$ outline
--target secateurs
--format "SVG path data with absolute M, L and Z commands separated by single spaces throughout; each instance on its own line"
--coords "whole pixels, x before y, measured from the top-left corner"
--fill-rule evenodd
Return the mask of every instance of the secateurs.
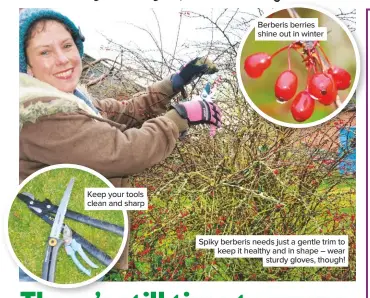
M 93 256 L 107 267 L 112 262 L 112 258 L 73 230 L 63 222 L 65 217 L 106 231 L 111 232 L 123 237 L 123 227 L 107 222 L 96 219 L 90 217 L 67 209 L 68 204 L 70 199 L 74 182 L 74 178 L 72 178 L 69 183 L 65 191 L 59 206 L 52 204 L 50 200 L 39 201 L 35 199 L 33 195 L 29 193 L 20 193 L 16 196 L 25 203 L 30 210 L 46 222 L 52 226 L 51 232 L 47 242 L 47 247 L 43 264 L 42 274 L 42 278 L 50 282 L 54 282 L 57 256 L 59 248 L 64 245 L 67 254 L 73 261 L 80 271 L 89 276 L 91 275 L 91 271 L 83 266 L 76 256 L 77 252 L 85 262 L 92 268 L 98 268 L 98 266 L 91 261 L 86 254 L 85 251 Z M 63 232 L 62 238 L 59 236 Z
M 81 244 L 76 241 L 73 237 L 72 234 L 72 230 L 66 225 L 64 225 L 63 233 L 63 237 L 65 248 L 67 255 L 71 257 L 76 266 L 84 273 L 89 276 L 91 275 L 91 271 L 85 268 L 79 261 L 76 256 L 76 252 L 80 255 L 85 262 L 93 268 L 98 268 L 98 266 L 91 261 L 83 250 Z

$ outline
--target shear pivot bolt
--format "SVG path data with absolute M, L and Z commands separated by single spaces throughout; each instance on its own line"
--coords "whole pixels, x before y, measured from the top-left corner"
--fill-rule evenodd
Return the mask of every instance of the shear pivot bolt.
M 57 243 L 56 239 L 53 238 L 49 240 L 49 245 L 51 246 L 55 246 Z

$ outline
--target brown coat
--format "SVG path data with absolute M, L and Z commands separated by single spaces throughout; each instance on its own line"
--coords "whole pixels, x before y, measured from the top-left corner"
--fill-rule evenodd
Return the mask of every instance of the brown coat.
M 172 113 L 145 121 L 145 115 L 149 113 L 157 115 L 164 112 L 166 107 L 173 95 L 171 83 L 168 79 L 154 84 L 144 92 L 138 94 L 124 104 L 113 99 L 104 99 L 100 101 L 94 101 L 94 105 L 100 110 L 101 117 L 96 115 L 82 100 L 74 96 L 60 91 L 27 75 L 21 74 L 20 131 L 20 177 L 21 181 L 34 172 L 46 166 L 63 163 L 68 163 L 82 165 L 97 171 L 112 181 L 115 186 L 124 186 L 121 180 L 129 175 L 139 173 L 163 160 L 172 152 L 179 134 L 179 126 L 183 131 L 186 126 L 183 119 Z M 35 85 L 40 90 L 34 91 Z
M 98 115 L 82 100 L 71 94 L 62 92 L 47 84 L 25 74 L 20 74 L 20 182 L 36 171 L 50 165 L 65 163 L 82 165 L 97 171 L 106 177 L 117 187 L 127 186 L 127 176 L 138 173 L 164 160 L 172 151 L 181 131 L 187 129 L 187 123 L 172 110 L 164 115 L 145 121 L 148 113 L 156 115 L 164 112 L 167 105 L 174 94 L 169 79 L 156 83 L 123 104 L 113 99 L 104 99 L 100 101 L 94 101 L 94 106 L 100 111 Z M 127 261 L 123 267 L 127 267 Z

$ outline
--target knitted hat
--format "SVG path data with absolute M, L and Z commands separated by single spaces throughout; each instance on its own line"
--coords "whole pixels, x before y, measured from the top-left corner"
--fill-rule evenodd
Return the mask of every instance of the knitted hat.
M 39 20 L 44 19 L 51 19 L 59 21 L 69 27 L 72 33 L 72 36 L 78 48 L 81 58 L 83 55 L 83 42 L 85 39 L 80 30 L 70 19 L 60 13 L 50 9 L 36 8 L 25 8 L 27 9 L 22 9 L 19 15 L 19 71 L 23 73 L 27 73 L 27 62 L 26 55 L 25 42 L 28 30 L 33 23 Z

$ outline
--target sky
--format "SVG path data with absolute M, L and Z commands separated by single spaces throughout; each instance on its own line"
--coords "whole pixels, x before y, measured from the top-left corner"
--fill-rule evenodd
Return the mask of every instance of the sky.
M 111 8 L 109 11 L 101 11 L 93 10 L 83 14 L 71 8 L 54 8 L 67 16 L 74 21 L 77 26 L 80 26 L 83 34 L 86 38 L 85 44 L 85 52 L 96 59 L 108 57 L 115 54 L 100 50 L 101 45 L 106 45 L 106 39 L 101 35 L 103 34 L 120 44 L 125 44 L 134 42 L 144 49 L 154 48 L 154 45 L 148 34 L 139 29 L 134 27 L 132 24 L 148 29 L 153 32 L 157 39 L 159 39 L 159 32 L 157 22 L 152 9 L 140 9 L 131 8 L 126 11 L 113 12 Z M 173 51 L 180 21 L 180 8 L 166 8 L 166 10 L 162 9 L 155 10 L 161 29 L 161 35 L 164 48 Z M 196 29 L 203 26 L 206 22 L 203 20 L 186 17 L 182 17 L 179 39 L 179 45 L 184 43 L 189 40 L 194 41 L 211 40 L 211 33 Z M 196 11 L 204 14 L 214 19 L 224 9 L 209 9 L 199 8 Z M 249 10 L 251 13 L 258 14 L 258 9 L 254 8 Z
M 112 39 L 116 42 L 122 44 L 133 42 L 144 48 L 152 48 L 154 45 L 148 34 L 134 27 L 132 24 L 151 30 L 155 35 L 159 39 L 159 33 L 155 17 L 151 9 L 131 9 L 117 13 L 112 12 L 112 10 L 106 12 L 94 11 L 85 14 L 81 18 L 81 13 L 75 9 L 55 8 L 73 20 L 77 26 L 80 26 L 83 34 L 86 38 L 84 51 L 95 58 L 103 58 L 111 54 L 99 49 L 101 45 L 106 45 L 106 39 L 101 35 L 103 34 Z M 160 23 L 162 35 L 162 41 L 165 48 L 173 48 L 175 43 L 180 17 L 180 9 L 176 9 L 156 10 L 157 17 Z M 183 18 L 180 34 L 180 42 L 184 42 L 187 38 L 194 39 L 201 39 L 203 35 L 194 34 L 194 29 L 200 22 Z M 203 38 L 208 38 L 204 35 Z
M 69 17 L 78 26 L 80 26 L 83 34 L 86 38 L 85 44 L 85 52 L 96 59 L 103 58 L 114 58 L 116 53 L 109 52 L 100 49 L 102 45 L 107 45 L 106 39 L 101 35 L 103 34 L 120 44 L 125 44 L 134 43 L 138 45 L 143 49 L 152 49 L 154 44 L 149 35 L 143 31 L 133 26 L 134 25 L 151 30 L 159 41 L 160 36 L 156 19 L 152 9 L 148 8 L 143 9 L 133 8 L 122 10 L 122 8 L 115 10 L 110 7 L 109 9 L 90 9 L 82 13 L 74 8 L 62 8 L 54 8 Z M 180 8 L 167 7 L 166 9 L 158 9 L 154 10 L 157 16 L 161 29 L 161 35 L 164 48 L 170 52 L 174 49 L 180 18 Z M 198 18 L 183 17 L 181 22 L 181 28 L 179 38 L 179 45 L 191 41 L 208 41 L 212 39 L 210 31 L 196 29 L 210 23 Z M 196 8 L 196 12 L 209 16 L 211 19 L 215 19 L 224 9 L 216 9 Z M 257 8 L 243 10 L 258 16 L 259 12 Z M 338 8 L 333 9 L 333 13 L 338 13 Z M 264 12 L 268 13 L 270 9 L 264 8 Z M 217 36 L 212 37 L 216 40 Z M 248 18 L 248 14 L 244 17 Z M 188 11 L 184 8 L 183 11 Z

